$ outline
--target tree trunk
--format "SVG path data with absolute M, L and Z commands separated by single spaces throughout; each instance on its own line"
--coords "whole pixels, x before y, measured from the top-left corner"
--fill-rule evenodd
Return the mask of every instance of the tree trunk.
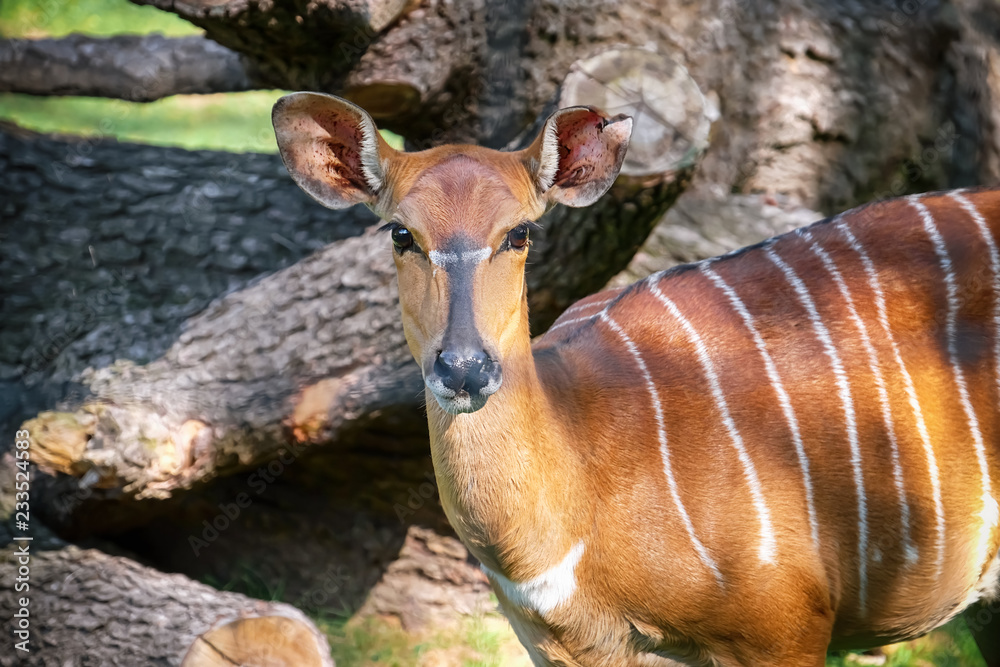
M 0 40 L 0 91 L 41 95 L 76 95 L 110 97 L 145 103 L 171 95 L 246 91 L 259 87 L 245 69 L 240 55 L 212 41 L 201 37 L 166 38 L 157 34 L 143 36 L 127 35 L 102 38 L 73 35 L 60 39 L 22 40 Z
M 125 558 L 73 546 L 44 550 L 40 542 L 16 542 L 0 551 L 0 577 L 7 589 L 0 599 L 0 609 L 7 646 L 0 654 L 0 667 L 95 664 L 134 667 L 138 665 L 200 667 L 251 663 L 265 667 L 333 667 L 326 638 L 306 616 L 288 604 L 251 599 L 238 593 L 221 592 L 180 575 L 166 575 Z M 20 609 L 27 609 L 27 635 L 16 634 L 26 624 L 20 623 Z M 13 593 L 13 583 L 18 578 L 29 587 L 21 592 Z M 10 648 L 12 642 L 27 641 L 28 652 Z

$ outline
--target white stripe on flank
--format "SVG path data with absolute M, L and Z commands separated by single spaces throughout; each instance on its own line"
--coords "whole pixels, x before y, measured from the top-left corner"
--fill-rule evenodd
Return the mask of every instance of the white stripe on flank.
M 769 247 L 766 251 L 768 257 L 782 272 L 795 291 L 800 302 L 806 310 L 814 331 L 831 363 L 845 415 L 845 424 L 850 447 L 854 481 L 858 498 L 858 544 L 859 608 L 862 615 L 866 613 L 868 576 L 868 510 L 864 484 L 861 453 L 856 422 L 856 415 L 847 374 L 828 330 L 822 321 L 807 287 L 791 267 Z
M 881 371 L 877 353 L 864 322 L 857 312 L 856 306 L 848 286 L 841 273 L 828 253 L 815 241 L 807 230 L 803 229 L 799 235 L 810 243 L 811 250 L 818 256 L 836 284 L 848 307 L 849 314 L 858 330 L 869 361 L 869 367 L 875 379 L 883 418 L 890 444 L 894 481 L 900 505 L 903 549 L 908 563 L 916 559 L 917 552 L 912 540 L 910 507 L 907 498 L 897 436 L 886 384 Z
M 702 563 L 712 571 L 719 585 L 723 586 L 723 578 L 715 562 L 696 534 L 692 521 L 681 500 L 677 483 L 672 471 L 670 451 L 668 447 L 661 399 L 652 377 L 637 347 L 621 326 L 607 314 L 607 310 L 602 310 L 599 314 L 600 319 L 604 322 L 617 334 L 633 357 L 643 376 L 652 400 L 662 462 L 670 493 L 687 532 Z
M 859 255 L 867 275 L 869 284 L 875 295 L 876 307 L 880 324 L 893 352 L 894 357 L 904 381 L 904 385 L 915 420 L 927 460 L 935 511 L 936 552 L 935 565 L 935 579 L 939 579 L 943 571 L 946 542 L 946 530 L 939 470 L 933 446 L 918 398 L 913 380 L 904 362 L 892 332 L 887 311 L 886 299 L 874 264 L 860 243 L 852 233 L 844 220 L 840 219 L 836 224 L 837 229 L 842 233 L 853 250 Z
M 820 545 L 819 526 L 814 503 L 814 493 L 810 470 L 810 463 L 804 447 L 796 415 L 772 357 L 767 350 L 766 344 L 758 330 L 754 319 L 735 291 L 716 273 L 711 268 L 711 262 L 701 264 L 701 271 L 725 294 L 751 334 L 764 363 L 768 377 L 776 393 L 791 434 L 802 474 L 806 497 L 807 508 L 813 545 L 818 550 Z
M 467 251 L 459 253 L 451 252 L 445 252 L 434 250 L 428 252 L 429 259 L 435 264 L 445 269 L 450 264 L 471 261 L 479 263 L 488 259 L 492 254 L 492 249 L 487 247 L 472 251 Z
M 983 438 L 979 428 L 978 420 L 971 402 L 955 344 L 958 303 L 958 289 L 951 266 L 949 253 L 928 209 L 914 197 L 911 202 L 917 207 L 931 236 L 942 267 L 946 267 L 946 282 L 948 290 L 948 305 L 947 332 L 950 356 L 961 398 L 973 436 L 978 463 L 980 468 L 984 507 L 981 513 L 983 523 L 980 546 L 980 565 L 989 557 L 991 531 L 997 524 L 993 494 Z M 997 287 L 1000 277 L 1000 254 L 984 219 L 968 198 L 953 192 L 951 196 L 969 214 L 977 225 L 989 249 L 994 281 L 994 301 L 995 349 L 996 361 L 1000 365 L 1000 339 L 995 335 L 1000 333 L 1000 305 L 996 301 L 1000 292 Z M 998 383 L 1000 383 L 1000 368 L 998 368 Z
M 655 274 L 646 281 L 652 293 L 668 310 L 681 325 L 695 346 L 701 364 L 708 380 L 713 397 L 743 468 L 744 476 L 748 483 L 760 524 L 761 542 L 759 550 L 760 561 L 774 564 L 776 556 L 776 540 L 770 515 L 756 469 L 732 417 L 713 363 L 702 338 L 673 302 L 662 293 L 656 284 L 660 276 Z

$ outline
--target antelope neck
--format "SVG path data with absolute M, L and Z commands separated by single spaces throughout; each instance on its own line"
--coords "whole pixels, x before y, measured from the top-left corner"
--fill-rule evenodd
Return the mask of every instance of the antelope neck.
M 472 413 L 453 415 L 444 412 L 429 395 L 427 404 L 432 456 L 443 506 L 451 523 L 468 547 L 486 568 L 515 582 L 530 580 L 562 560 L 582 540 L 586 543 L 580 511 L 583 505 L 567 480 L 581 479 L 573 452 L 568 448 L 559 421 L 552 417 L 553 408 L 538 377 L 526 329 L 514 352 L 503 359 L 504 384 L 481 409 Z

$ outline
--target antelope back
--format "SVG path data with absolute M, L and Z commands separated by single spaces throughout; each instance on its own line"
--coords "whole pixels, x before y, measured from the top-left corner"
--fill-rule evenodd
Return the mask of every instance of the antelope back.
M 988 591 L 997 594 L 998 509 L 996 500 L 1000 477 L 1000 192 L 992 190 L 927 195 L 872 204 L 728 255 L 656 274 L 627 288 L 592 296 L 567 311 L 536 345 L 536 354 L 557 355 L 575 367 L 588 368 L 604 402 L 580 431 L 614 434 L 587 447 L 612 457 L 635 456 L 633 440 L 656 441 L 642 461 L 663 473 L 663 488 L 654 495 L 665 517 L 664 531 L 683 535 L 689 564 L 723 586 L 758 580 L 728 574 L 742 569 L 816 562 L 838 615 L 834 635 L 847 643 L 879 643 L 925 632 Z M 655 529 L 649 542 L 667 538 Z

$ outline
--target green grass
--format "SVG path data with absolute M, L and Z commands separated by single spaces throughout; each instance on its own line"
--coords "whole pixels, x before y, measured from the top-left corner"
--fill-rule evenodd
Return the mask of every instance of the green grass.
M 174 15 L 152 7 L 135 5 L 125 0 L 0 0 L 0 36 L 11 38 L 29 38 L 58 37 L 73 33 L 80 33 L 101 36 L 130 33 L 135 34 L 159 32 L 169 36 L 180 36 L 201 34 L 201 29 Z
M 342 618 L 314 619 L 330 641 L 332 655 L 338 667 L 411 667 L 423 665 L 458 667 L 530 667 L 530 661 L 506 620 L 496 612 L 467 618 L 450 627 L 435 629 L 422 633 L 409 633 L 402 629 L 396 621 L 371 617 L 349 622 Z
M 349 625 L 344 619 L 329 620 L 315 619 L 321 631 L 326 634 L 331 646 L 331 653 L 338 667 L 358 667 L 369 664 L 408 666 L 420 655 L 420 648 L 403 630 L 372 619 Z
M 229 94 L 176 96 L 150 103 L 134 103 L 110 99 L 78 97 L 39 97 L 15 94 L 0 94 L 0 118 L 34 131 L 92 137 L 111 137 L 124 141 L 198 149 L 274 153 L 277 149 L 270 123 L 270 108 L 283 91 L 269 90 Z M 32 38 L 57 37 L 76 32 L 99 36 L 127 33 L 159 32 L 171 36 L 200 34 L 201 30 L 173 14 L 150 7 L 134 5 L 126 0 L 0 0 L 0 36 Z M 384 131 L 383 135 L 394 147 L 401 148 L 402 138 Z
M 884 667 L 985 667 L 985 664 L 964 621 L 959 618 L 923 637 L 913 641 L 890 646 L 883 649 L 887 658 Z M 827 667 L 856 667 L 861 663 L 848 652 L 840 655 L 832 656 L 827 660 Z
M 333 657 L 338 667 L 411 667 L 428 664 L 438 667 L 530 667 L 530 662 L 507 621 L 498 613 L 494 612 L 467 617 L 450 626 L 415 633 L 404 630 L 396 620 L 373 617 L 352 619 L 353 610 L 325 609 L 310 615 L 318 628 L 327 636 Z M 222 591 L 234 591 L 261 600 L 295 602 L 285 599 L 286 583 L 283 579 L 269 578 L 248 562 L 237 561 L 224 581 L 210 575 L 202 577 L 202 582 Z M 491 596 L 492 604 L 496 604 L 496 598 Z
M 498 613 L 467 618 L 455 627 L 415 635 L 406 632 L 395 622 L 374 618 L 349 621 L 344 617 L 314 618 L 330 640 L 333 657 L 339 667 L 409 667 L 427 664 L 461 667 L 499 667 L 531 664 L 509 625 Z M 885 647 L 885 667 L 986 667 L 962 619 L 956 620 L 916 641 Z M 863 664 L 873 664 L 857 654 L 845 653 L 828 657 L 827 667 L 857 667 Z
M 497 611 L 466 617 L 451 626 L 432 628 L 422 632 L 408 632 L 393 618 L 352 618 L 355 610 L 327 608 L 314 611 L 310 616 L 329 641 L 332 656 L 339 667 L 420 667 L 427 664 L 436 667 L 530 667 L 530 662 L 508 622 Z M 886 667 L 985 667 L 971 634 L 962 618 L 957 619 L 917 640 L 883 647 L 884 663 L 872 662 L 872 657 L 852 652 L 831 654 L 826 661 L 826 667 L 858 667 L 862 665 L 880 664 Z M 250 563 L 237 561 L 229 573 L 226 582 L 207 575 L 202 581 L 220 590 L 237 592 L 263 600 L 296 602 L 286 598 L 286 581 L 267 577 Z M 491 595 L 492 607 L 497 604 L 495 596 Z
M 254 91 L 244 93 L 176 96 L 145 104 L 98 98 L 46 98 L 13 94 L 0 94 L 0 117 L 34 131 L 85 136 L 110 136 L 119 140 L 196 149 L 202 148 L 238 152 L 276 152 L 277 148 L 270 122 L 270 108 L 283 91 Z
M 282 580 L 275 581 L 265 576 L 250 563 L 243 561 L 238 561 L 230 571 L 228 580 L 224 582 L 211 575 L 207 575 L 202 578 L 202 582 L 219 590 L 230 592 L 238 592 L 253 598 L 270 601 L 283 601 L 286 583 Z
M 244 93 L 198 96 L 178 96 L 146 104 L 99 98 L 45 97 L 0 93 L 0 117 L 32 130 L 86 136 L 110 136 L 124 141 L 241 152 L 276 152 L 276 147 L 270 124 L 270 108 L 282 91 L 256 91 Z M 171 36 L 197 35 L 201 30 L 173 14 L 150 7 L 134 5 L 126 0 L 0 0 L 0 36 L 30 38 L 57 37 L 76 32 L 99 36 L 129 33 L 159 32 Z

